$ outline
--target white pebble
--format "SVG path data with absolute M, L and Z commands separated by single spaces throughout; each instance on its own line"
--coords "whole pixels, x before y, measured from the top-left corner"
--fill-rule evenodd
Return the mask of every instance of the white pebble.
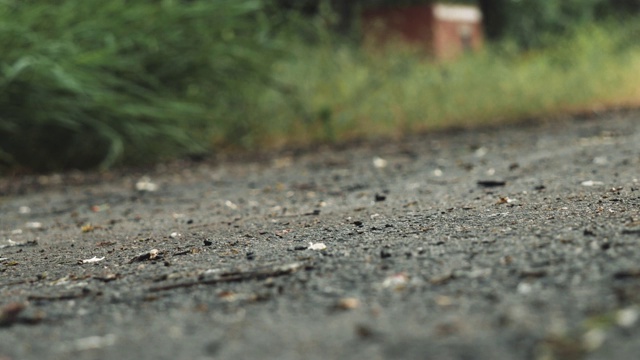
M 323 250 L 327 249 L 327 246 L 323 243 L 315 243 L 310 242 L 309 245 L 308 249 L 313 250 Z
M 599 181 L 587 180 L 589 181 L 584 181 L 580 184 L 583 186 L 591 187 L 596 186 L 600 186 L 604 185 L 604 183 Z
M 616 316 L 616 322 L 620 327 L 628 328 L 634 325 L 637 321 L 639 317 L 638 309 L 634 307 L 630 307 L 617 311 Z
M 526 295 L 532 292 L 532 285 L 526 282 L 522 282 L 518 284 L 517 288 L 517 292 L 521 294 Z
M 606 338 L 606 334 L 604 330 L 596 328 L 588 331 L 584 334 L 583 339 L 583 343 L 585 348 L 589 351 L 593 351 L 601 347 L 604 342 L 605 342 Z
M 388 162 L 386 160 L 379 157 L 374 157 L 373 162 L 374 167 L 379 168 L 377 169 L 385 168 L 388 164 Z

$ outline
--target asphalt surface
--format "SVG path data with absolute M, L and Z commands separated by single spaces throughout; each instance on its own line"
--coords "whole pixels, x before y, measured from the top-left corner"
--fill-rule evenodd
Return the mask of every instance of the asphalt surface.
M 163 164 L 152 169 L 98 174 L 79 173 L 0 180 L 0 359 L 562 359 L 634 359 L 640 354 L 640 113 L 629 112 L 535 122 L 515 126 L 422 135 L 400 142 L 372 143 L 264 156 L 259 160 Z

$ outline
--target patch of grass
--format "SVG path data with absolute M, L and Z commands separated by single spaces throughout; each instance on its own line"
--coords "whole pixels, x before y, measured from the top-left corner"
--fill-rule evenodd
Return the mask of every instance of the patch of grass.
M 354 47 L 329 41 L 311 47 L 297 42 L 292 55 L 276 65 L 276 75 L 280 82 L 291 85 L 293 98 L 283 99 L 279 92 L 266 93 L 263 98 L 264 104 L 268 104 L 273 126 L 269 141 L 276 143 L 346 140 L 352 138 L 398 135 L 441 128 L 506 122 L 524 118 L 628 104 L 640 106 L 640 48 L 632 44 L 638 28 L 601 25 L 581 27 L 568 36 L 558 39 L 548 48 L 522 53 L 507 44 L 491 45 L 482 53 L 467 56 L 453 63 L 434 63 L 411 49 L 395 48 L 383 52 L 369 53 Z
M 0 160 L 6 165 L 47 171 L 64 168 L 105 167 L 121 161 L 153 161 L 163 157 L 208 150 L 212 134 L 221 132 L 241 139 L 246 131 L 242 111 L 251 101 L 254 89 L 260 85 L 276 54 L 265 34 L 270 30 L 263 11 L 263 1 L 254 0 L 216 1 L 77 0 L 47 1 L 43 0 L 21 1 L 0 1 Z

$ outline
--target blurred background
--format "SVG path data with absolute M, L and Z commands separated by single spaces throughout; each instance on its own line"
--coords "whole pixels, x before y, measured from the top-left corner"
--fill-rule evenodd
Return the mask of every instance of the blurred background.
M 183 156 L 201 156 L 215 152 L 257 151 L 383 137 L 398 138 L 407 134 L 445 128 L 482 125 L 640 105 L 640 0 L 479 0 L 475 1 L 297 0 L 1 0 L 0 11 L 0 173 L 9 174 L 112 167 L 117 165 L 150 163 Z

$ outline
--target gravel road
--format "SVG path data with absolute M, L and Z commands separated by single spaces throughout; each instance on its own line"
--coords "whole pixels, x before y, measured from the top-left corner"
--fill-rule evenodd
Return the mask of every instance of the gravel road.
M 587 117 L 539 121 L 507 127 L 428 134 L 398 142 L 372 143 L 262 156 L 260 160 L 179 162 L 149 168 L 101 174 L 78 173 L 0 180 L 0 359 L 493 359 L 634 359 L 640 351 L 640 112 L 619 112 Z

